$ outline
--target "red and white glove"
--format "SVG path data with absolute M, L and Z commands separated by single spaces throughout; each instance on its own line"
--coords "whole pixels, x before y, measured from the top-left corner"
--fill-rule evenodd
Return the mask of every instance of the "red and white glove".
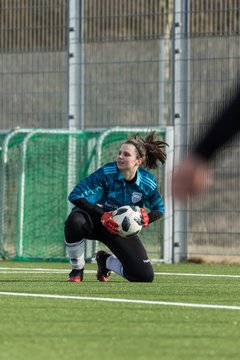
M 113 220 L 112 219 L 112 212 L 104 212 L 101 218 L 101 222 L 102 224 L 111 234 L 116 235 L 118 234 L 120 229 L 119 230 L 119 225 Z
M 142 219 L 142 224 L 145 229 L 148 225 L 149 223 L 149 217 L 145 209 L 143 208 L 141 208 L 140 211 L 141 211 Z

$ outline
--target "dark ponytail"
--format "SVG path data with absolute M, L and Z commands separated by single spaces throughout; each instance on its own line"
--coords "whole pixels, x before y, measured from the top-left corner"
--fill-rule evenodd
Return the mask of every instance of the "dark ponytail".
M 137 136 L 138 135 L 133 136 L 129 136 L 128 140 L 124 143 L 134 145 L 140 158 L 142 158 L 143 162 L 143 166 L 149 169 L 153 169 L 157 168 L 158 164 L 158 160 L 159 161 L 163 164 L 165 163 L 166 158 L 166 154 L 163 150 L 164 147 L 169 145 L 167 143 L 162 141 L 156 140 L 157 136 L 157 135 L 156 131 L 152 131 L 147 135 L 145 139 L 143 139 Z

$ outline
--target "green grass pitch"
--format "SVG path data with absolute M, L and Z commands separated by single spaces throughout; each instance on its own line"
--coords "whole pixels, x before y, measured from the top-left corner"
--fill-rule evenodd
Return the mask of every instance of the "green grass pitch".
M 177 264 L 173 265 L 154 265 L 156 275 L 153 283 L 130 283 L 118 276 L 113 274 L 109 283 L 96 282 L 96 264 L 87 264 L 84 283 L 66 283 L 69 270 L 68 263 L 26 262 L 0 261 L 0 342 L 1 360 L 11 359 L 56 360 L 78 359 L 105 360 L 131 359 L 149 360 L 162 359 L 166 360 L 181 359 L 187 360 L 212 359 L 239 359 L 240 345 L 240 265 Z

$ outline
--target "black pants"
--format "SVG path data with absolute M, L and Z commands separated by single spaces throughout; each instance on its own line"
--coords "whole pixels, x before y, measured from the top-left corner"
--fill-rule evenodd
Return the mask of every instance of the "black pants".
M 66 242 L 72 244 L 78 242 L 84 238 L 92 240 L 97 240 L 105 244 L 118 259 L 119 259 L 123 266 L 123 273 L 125 278 L 133 282 L 152 282 L 154 277 L 152 266 L 149 260 L 145 249 L 138 236 L 134 236 L 129 238 L 124 238 L 110 234 L 103 226 L 100 221 L 97 221 L 93 219 L 84 211 L 76 207 L 75 206 L 65 222 L 65 236 Z

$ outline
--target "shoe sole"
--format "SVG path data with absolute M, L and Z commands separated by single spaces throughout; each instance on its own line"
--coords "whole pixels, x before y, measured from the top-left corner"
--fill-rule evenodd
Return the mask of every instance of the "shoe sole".
M 110 277 L 110 276 L 103 275 L 99 275 L 97 274 L 96 276 L 98 281 L 103 282 L 108 282 Z
M 66 281 L 71 282 L 79 282 L 77 283 L 82 282 L 81 278 L 80 277 L 72 277 L 70 278 Z

